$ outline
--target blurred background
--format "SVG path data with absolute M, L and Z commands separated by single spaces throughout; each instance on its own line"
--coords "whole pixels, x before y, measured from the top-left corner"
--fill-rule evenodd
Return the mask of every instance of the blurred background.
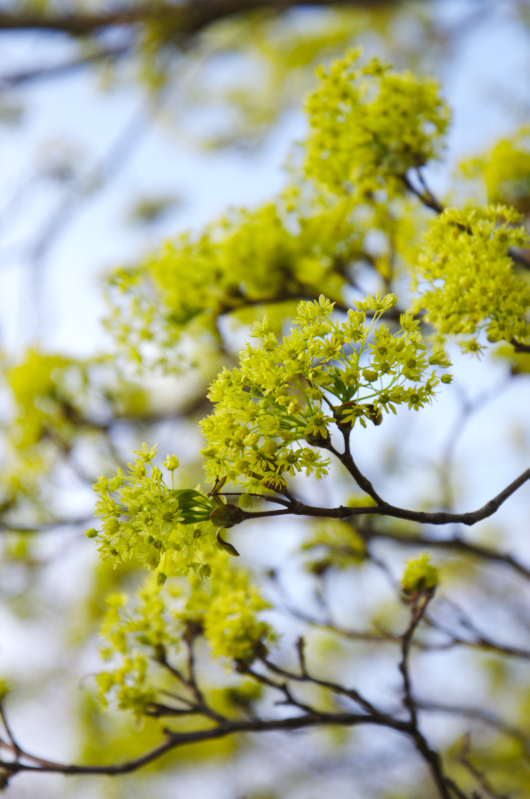
M 97 630 L 107 592 L 117 586 L 134 586 L 140 578 L 132 568 L 117 573 L 98 562 L 94 546 L 85 537 L 94 502 L 90 484 L 102 471 L 111 471 L 144 441 L 180 456 L 191 480 L 200 481 L 198 420 L 208 412 L 203 391 L 223 360 L 207 354 L 194 375 L 161 374 L 139 377 L 104 325 L 109 273 L 146 261 L 184 230 L 197 232 L 231 208 L 256 208 L 283 189 L 293 144 L 305 137 L 304 98 L 315 82 L 314 68 L 354 45 L 393 62 L 395 67 L 435 76 L 453 113 L 444 160 L 425 169 L 428 183 L 441 198 L 457 204 L 473 193 L 482 199 L 487 189 L 462 177 L 461 161 L 488 157 L 498 141 L 513 138 L 530 118 L 530 3 L 525 0 L 441 0 L 304 4 L 239 5 L 231 16 L 217 3 L 195 2 L 194 23 L 184 27 L 175 11 L 186 4 L 133 6 L 39 0 L 0 4 L 0 345 L 2 352 L 2 562 L 0 566 L 0 673 L 14 688 L 7 705 L 15 733 L 29 750 L 56 760 L 117 760 L 146 748 L 153 732 L 112 711 L 101 716 L 90 676 L 98 671 Z M 188 748 L 131 777 L 70 779 L 45 775 L 20 775 L 7 790 L 11 797 L 182 799 L 191 792 L 202 799 L 313 799 L 333 793 L 349 798 L 423 796 L 422 773 L 410 769 L 407 747 L 388 732 L 298 734 Z M 359 432 L 360 462 L 389 500 L 407 507 L 455 502 L 462 510 L 480 506 L 527 467 L 530 448 L 527 370 L 499 357 L 472 362 L 453 351 L 455 381 L 426 413 L 401 415 L 381 428 Z M 287 647 L 305 626 L 303 618 L 286 620 L 280 605 L 304 607 L 313 618 L 321 618 L 325 602 L 341 625 L 357 629 L 392 616 L 393 585 L 373 563 L 339 573 L 331 585 L 322 574 L 306 572 L 296 552 L 308 530 L 299 521 L 234 534 L 244 559 L 265 576 Z M 517 716 L 530 701 L 530 679 L 520 663 L 480 652 L 480 680 L 473 654 L 451 651 L 436 658 L 426 653 L 418 673 L 419 693 L 453 698 Z M 472 566 L 475 593 L 467 592 L 463 565 L 448 557 L 446 573 L 452 599 L 440 611 L 449 625 L 461 624 L 460 607 L 514 643 L 530 646 L 529 590 L 502 566 Z M 368 692 L 388 699 L 397 695 L 397 676 L 387 669 L 394 654 L 334 638 L 315 626 L 311 651 L 324 670 L 331 660 Z M 466 534 L 530 563 L 527 487 L 489 520 Z M 425 727 L 442 748 L 468 728 L 447 714 L 426 716 Z M 377 554 L 395 578 L 410 553 L 391 542 L 377 542 Z M 60 400 L 75 409 L 52 433 L 42 427 L 59 401 L 57 371 L 68 369 Z M 499 758 L 519 757 L 498 744 Z M 511 609 L 510 621 L 502 616 L 500 606 Z M 242 339 L 235 334 L 232 349 L 236 353 Z M 319 485 L 321 505 L 330 498 Z

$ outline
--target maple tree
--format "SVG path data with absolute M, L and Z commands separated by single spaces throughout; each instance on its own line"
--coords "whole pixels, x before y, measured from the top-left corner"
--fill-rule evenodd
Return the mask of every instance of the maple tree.
M 137 736 L 143 751 L 124 759 L 114 730 L 113 762 L 89 743 L 84 764 L 61 764 L 30 754 L 14 735 L 4 709 L 2 776 L 6 784 L 21 771 L 119 775 L 134 771 L 182 748 L 247 734 L 318 728 L 330 734 L 331 746 L 344 746 L 334 731 L 371 726 L 397 734 L 412 745 L 405 750 L 412 776 L 406 795 L 452 797 L 523 795 L 528 785 L 528 726 L 523 699 L 515 709 L 505 700 L 500 711 L 426 699 L 415 688 L 420 655 L 443 658 L 449 649 L 470 652 L 469 679 L 485 678 L 484 651 L 503 661 L 528 661 L 530 648 L 506 644 L 493 623 L 488 633 L 450 599 L 456 585 L 483 591 L 484 567 L 497 567 L 527 582 L 530 570 L 503 547 L 467 537 L 455 525 L 470 527 L 493 516 L 530 478 L 528 467 L 480 508 L 457 512 L 453 496 L 430 496 L 414 507 L 392 504 L 359 466 L 364 431 L 379 435 L 390 417 L 424 412 L 452 383 L 450 350 L 456 343 L 466 358 L 496 357 L 514 377 L 530 372 L 528 201 L 530 134 L 526 127 L 467 169 L 473 181 L 483 180 L 483 202 L 472 189 L 460 207 L 444 207 L 425 181 L 424 166 L 442 157 L 450 113 L 437 82 L 352 50 L 319 70 L 317 84 L 305 102 L 309 131 L 283 192 L 258 210 L 234 212 L 196 234 L 185 234 L 139 265 L 116 270 L 108 280 L 109 326 L 120 354 L 83 361 L 32 351 L 6 373 L 15 403 L 3 480 L 2 527 L 18 536 L 60 524 L 49 503 L 47 477 L 67 461 L 78 468 L 77 451 L 93 446 L 105 473 L 96 483 L 96 520 L 86 534 L 102 559 L 97 590 L 106 592 L 106 610 L 101 628 L 104 664 L 96 678 L 100 704 L 131 714 L 143 727 Z M 160 375 L 182 387 L 187 379 L 200 384 L 179 410 L 201 417 L 201 465 L 187 460 L 185 448 L 169 453 L 149 439 L 127 465 L 113 431 L 121 424 L 158 422 L 149 405 L 149 380 Z M 276 530 L 288 537 L 291 519 L 306 519 L 292 567 L 286 591 L 279 572 L 251 559 L 239 566 L 247 528 L 275 541 Z M 393 597 L 357 610 L 355 626 L 336 621 L 323 587 L 363 580 L 370 587 L 374 572 L 388 577 Z M 356 656 L 399 677 L 395 696 L 359 688 L 352 676 Z M 446 713 L 462 722 L 436 747 L 422 725 L 428 712 Z M 379 541 L 391 541 L 399 551 L 400 581 L 377 553 Z M 372 294 L 360 291 L 356 269 L 361 264 L 377 286 Z M 304 581 L 310 576 L 319 612 L 306 611 Z M 470 719 L 482 726 L 477 745 L 462 734 Z M 453 609 L 449 622 L 436 610 L 438 602 Z M 366 656 L 347 649 L 350 641 L 366 647 Z M 527 684 L 518 676 L 520 697 L 527 696 Z M 431 667 L 423 667 L 422 686 L 427 685 Z M 398 796 L 387 783 L 380 795 Z M 327 636 L 320 648 L 317 631 Z

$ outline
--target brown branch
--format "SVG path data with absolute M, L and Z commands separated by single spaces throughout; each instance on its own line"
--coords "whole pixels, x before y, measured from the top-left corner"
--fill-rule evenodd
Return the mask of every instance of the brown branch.
M 319 629 L 325 630 L 350 640 L 363 642 L 371 644 L 382 644 L 386 643 L 401 644 L 401 636 L 378 628 L 379 632 L 375 633 L 370 631 L 354 630 L 337 625 L 329 617 L 322 621 L 311 616 L 293 605 L 276 579 L 277 575 L 273 573 L 272 577 L 276 582 L 276 586 L 280 593 L 284 605 L 283 612 Z M 412 645 L 424 652 L 444 651 L 458 645 L 452 641 L 441 644 L 426 644 L 413 639 Z M 300 646 L 302 655 L 305 645 L 304 639 L 300 637 L 296 645 L 299 655 L 302 673 L 305 673 L 300 658 Z
M 33 30 L 62 32 L 75 36 L 84 36 L 92 34 L 104 28 L 121 25 L 127 26 L 143 20 L 147 22 L 154 17 L 154 7 L 149 14 L 148 5 L 140 5 L 126 10 L 102 11 L 91 13 L 85 13 L 81 12 L 65 14 L 39 13 L 32 11 L 19 10 L 21 11 L 5 10 L 0 12 L 0 30 Z
M 406 173 L 399 176 L 406 187 L 412 193 L 422 202 L 422 204 L 439 214 L 444 211 L 444 207 L 431 192 L 426 185 L 420 170 L 415 170 L 420 178 L 424 190 L 423 192 L 416 188 Z
M 294 697 L 287 683 L 277 683 L 265 675 L 261 674 L 248 666 L 244 664 L 239 664 L 238 671 L 251 677 L 262 684 L 277 690 L 285 696 L 285 700 L 280 702 L 276 702 L 275 705 L 288 705 L 296 707 L 309 715 L 318 715 L 320 711 L 306 704 L 301 702 Z
M 2 701 L 0 704 L 0 717 L 1 719 L 8 737 L 11 743 L 10 747 L 15 755 L 15 761 L 18 762 L 19 758 L 22 753 L 22 751 L 13 735 L 12 731 L 8 722 L 7 718 Z
M 17 756 L 13 761 L 0 761 L 0 769 L 8 776 L 23 771 L 51 772 L 72 775 L 115 775 L 129 773 L 150 763 L 178 746 L 217 739 L 236 734 L 300 729 L 323 725 L 356 726 L 370 724 L 388 728 L 412 738 L 428 765 L 442 799 L 450 799 L 443 774 L 440 758 L 428 745 L 415 724 L 381 712 L 354 691 L 330 682 L 314 679 L 308 676 L 303 655 L 303 641 L 298 647 L 302 668 L 301 675 L 293 674 L 276 666 L 264 657 L 259 658 L 267 668 L 289 680 L 308 681 L 337 693 L 346 695 L 358 702 L 366 712 L 362 714 L 341 712 L 333 713 L 319 711 L 297 700 L 293 695 L 287 681 L 280 684 L 243 663 L 237 664 L 237 670 L 282 693 L 286 699 L 278 704 L 291 705 L 301 711 L 301 715 L 280 719 L 265 720 L 254 717 L 246 720 L 233 720 L 218 716 L 213 727 L 186 733 L 165 729 L 166 740 L 142 756 L 120 764 L 90 765 L 62 764 L 40 758 L 25 751 L 15 743 L 4 745 Z M 153 702 L 146 715 L 158 716 L 191 714 L 202 701 L 202 695 L 197 692 L 197 705 L 183 711 Z M 156 659 L 174 676 L 192 690 L 196 684 L 193 663 L 189 662 L 190 675 L 189 680 L 168 663 L 162 648 Z M 188 635 L 190 648 L 194 637 L 193 632 Z
M 296 642 L 296 647 L 301 674 L 304 676 L 308 675 L 305 656 L 305 640 L 301 635 Z
M 377 530 L 358 527 L 357 530 L 364 540 L 381 539 L 390 540 L 401 545 L 425 547 L 436 549 L 445 549 L 472 556 L 496 563 L 502 563 L 512 568 L 526 578 L 530 578 L 530 569 L 526 567 L 508 554 L 497 551 L 488 547 L 467 542 L 459 536 L 455 536 L 449 539 L 434 539 L 430 537 L 419 535 L 402 535 L 383 530 Z
M 213 740 L 240 733 L 264 732 L 301 729 L 324 725 L 353 726 L 371 724 L 388 727 L 402 733 L 409 733 L 408 723 L 395 719 L 390 716 L 382 718 L 373 718 L 365 714 L 336 713 L 332 714 L 319 712 L 281 719 L 267 720 L 244 720 L 230 721 L 225 724 L 206 729 L 188 732 L 174 732 L 166 729 L 167 737 L 165 741 L 142 756 L 120 764 L 94 765 L 61 764 L 39 758 L 21 750 L 21 757 L 32 761 L 36 765 L 29 765 L 19 762 L 0 761 L 0 768 L 13 773 L 24 771 L 34 771 L 51 772 L 72 775 L 76 774 L 91 775 L 116 775 L 130 773 L 139 769 L 179 746 Z
M 197 624 L 193 622 L 188 622 L 183 638 L 187 648 L 187 658 L 188 672 L 189 676 L 186 684 L 196 702 L 196 706 L 203 715 L 218 723 L 223 724 L 227 722 L 227 718 L 223 715 L 218 713 L 207 704 L 198 683 L 196 672 L 195 656 L 193 647 L 195 639 L 201 634 L 202 628 Z
M 279 667 L 263 656 L 261 660 L 269 670 L 287 679 L 302 682 L 309 682 L 324 688 L 326 688 L 332 692 L 345 696 L 353 700 L 369 714 L 376 716 L 385 716 L 386 714 L 380 712 L 355 689 L 348 689 L 338 684 L 328 681 L 319 679 L 308 674 L 306 670 L 300 674 L 296 674 L 285 669 Z
M 429 589 L 421 594 L 411 598 L 410 604 L 411 614 L 409 624 L 402 637 L 402 657 L 398 667 L 403 677 L 403 703 L 409 712 L 411 735 L 418 750 L 422 755 L 429 768 L 441 799 L 451 799 L 450 790 L 444 771 L 442 761 L 439 754 L 429 746 L 428 741 L 419 729 L 416 705 L 413 697 L 409 666 L 409 660 L 411 644 L 414 634 L 434 594 L 434 589 Z M 452 788 L 454 783 L 450 782 Z
M 395 0 L 331 0 L 190 0 L 181 4 L 174 5 L 170 3 L 139 3 L 126 8 L 118 8 L 107 11 L 67 13 L 37 13 L 33 11 L 0 11 L 0 29 L 9 30 L 34 30 L 63 32 L 75 36 L 87 36 L 109 27 L 136 27 L 155 21 L 163 23 L 166 28 L 174 33 L 172 37 L 176 40 L 190 37 L 199 33 L 208 26 L 218 21 L 249 12 L 263 10 L 280 13 L 298 6 L 314 6 L 331 7 L 336 6 L 369 8 L 395 4 Z
M 181 708 L 177 708 L 160 703 L 154 702 L 150 702 L 145 707 L 143 712 L 146 716 L 154 718 L 171 717 L 179 717 L 193 715 L 203 715 L 199 709 L 195 707 Z
M 77 526 L 93 524 L 94 520 L 93 515 L 85 517 L 68 519 L 59 519 L 52 521 L 34 525 L 21 525 L 17 526 L 14 522 L 6 522 L 0 519 L 0 533 L 28 534 L 38 534 L 42 533 L 55 532 L 59 529 L 64 529 Z
M 475 511 L 462 513 L 451 513 L 443 511 L 433 512 L 415 511 L 396 507 L 382 500 L 375 505 L 352 507 L 325 508 L 310 506 L 300 502 L 292 503 L 286 510 L 254 512 L 241 511 L 242 517 L 241 521 L 285 515 L 294 515 L 324 518 L 348 519 L 355 516 L 366 515 L 373 515 L 404 519 L 424 524 L 441 525 L 460 523 L 471 526 L 493 515 L 505 501 L 530 479 L 530 469 L 528 469 L 495 497 Z M 470 552 L 473 545 L 464 545 Z M 499 555 L 499 559 L 506 559 Z M 371 485 L 367 480 L 365 484 Z M 436 546 L 434 540 L 432 544 Z M 442 546 L 448 543 L 444 542 Z
M 403 676 L 404 686 L 404 704 L 410 712 L 409 734 L 427 764 L 442 799 L 450 799 L 450 788 L 460 797 L 465 796 L 453 781 L 446 778 L 441 759 L 437 752 L 431 749 L 426 739 L 419 729 L 415 702 L 413 698 L 409 669 L 409 655 L 414 634 L 435 591 L 429 590 L 411 600 L 411 619 L 406 631 L 401 637 L 402 657 L 399 668 Z M 261 662 L 274 673 L 286 679 L 301 682 L 308 682 L 327 689 L 334 693 L 348 697 L 361 706 L 371 718 L 387 719 L 388 715 L 380 711 L 364 698 L 354 689 L 348 689 L 341 685 L 328 681 L 319 679 L 309 675 L 303 654 L 304 646 L 303 638 L 298 640 L 297 645 L 301 669 L 298 675 L 273 663 L 264 656 L 260 657 Z M 281 690 L 286 690 L 286 684 L 279 685 L 258 674 L 258 679 Z
M 409 624 L 405 632 L 401 638 L 401 644 L 402 658 L 399 664 L 399 669 L 403 678 L 403 684 L 404 690 L 403 703 L 409 712 L 412 725 L 417 728 L 417 719 L 416 706 L 412 696 L 409 668 L 409 660 L 411 644 L 414 634 L 427 608 L 427 606 L 434 594 L 434 589 L 429 589 L 419 596 L 415 597 L 411 600 L 410 606 L 411 614 Z
M 375 500 L 378 505 L 384 505 L 385 503 L 377 493 L 372 484 L 360 471 L 354 461 L 351 453 L 350 444 L 350 431 L 343 431 L 345 451 L 341 454 L 332 446 L 330 440 L 327 448 L 339 459 L 362 490 Z
M 423 619 L 426 624 L 447 636 L 449 640 L 445 642 L 431 644 L 416 640 L 411 640 L 411 646 L 425 653 L 430 653 L 446 651 L 461 646 L 493 652 L 503 656 L 530 660 L 530 650 L 505 645 L 493 640 L 478 632 L 475 640 L 465 639 L 446 629 L 427 614 Z M 329 620 L 320 621 L 294 607 L 287 605 L 284 610 L 290 615 L 314 627 L 319 628 L 353 641 L 380 644 L 388 643 L 401 645 L 402 637 L 396 634 L 382 630 L 380 634 L 364 631 L 358 631 L 340 626 Z
M 127 44 L 116 47 L 101 49 L 96 52 L 89 55 L 55 65 L 32 69 L 19 72 L 8 73 L 0 76 L 0 89 L 11 88 L 33 82 L 57 77 L 77 71 L 85 67 L 106 59 L 117 59 L 129 52 L 131 48 L 131 44 Z
M 156 662 L 164 668 L 188 690 L 194 699 L 193 703 L 184 698 L 176 697 L 182 702 L 186 704 L 197 713 L 219 724 L 223 724 L 227 721 L 226 717 L 218 713 L 208 706 L 198 685 L 195 672 L 195 666 L 193 650 L 193 642 L 194 638 L 197 634 L 190 623 L 183 637 L 187 647 L 188 655 L 188 678 L 178 669 L 169 663 L 165 649 L 162 645 L 158 648 Z
M 484 773 L 478 769 L 469 761 L 468 754 L 470 746 L 470 737 L 469 734 L 464 737 L 462 748 L 458 759 L 461 763 L 476 780 L 482 789 L 489 795 L 490 799 L 510 799 L 507 795 L 501 795 L 495 791 Z
M 425 615 L 424 620 L 429 626 L 447 635 L 452 639 L 453 645 L 465 645 L 471 648 L 476 648 L 489 651 L 493 651 L 501 655 L 505 656 L 518 658 L 526 660 L 530 660 L 530 650 L 503 644 L 493 640 L 482 632 L 468 616 L 459 608 L 446 600 L 446 604 L 452 605 L 457 610 L 459 623 L 473 636 L 472 640 L 467 639 L 455 634 L 436 619 L 432 618 L 430 614 Z
M 530 742 L 528 738 L 521 730 L 506 723 L 494 714 L 482 709 L 476 708 L 468 708 L 459 706 L 445 705 L 439 703 L 428 701 L 423 701 L 415 698 L 415 703 L 417 707 L 426 712 L 452 715 L 480 722 L 497 730 L 507 736 L 519 741 L 522 745 L 524 752 L 526 758 L 530 759 Z
M 530 353 L 530 344 L 527 344 L 520 342 L 514 338 L 512 338 L 510 343 L 512 344 L 516 352 L 529 353 Z

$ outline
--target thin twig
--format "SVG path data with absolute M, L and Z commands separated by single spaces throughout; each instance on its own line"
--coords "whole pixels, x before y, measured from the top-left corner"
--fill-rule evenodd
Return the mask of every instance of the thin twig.
M 0 703 L 0 716 L 4 726 L 6 732 L 9 739 L 11 743 L 11 747 L 14 753 L 15 757 L 15 761 L 18 762 L 22 751 L 17 742 L 13 734 L 9 724 L 7 718 L 4 707 L 3 700 Z
M 321 518 L 349 519 L 355 516 L 366 515 L 377 515 L 403 519 L 424 524 L 441 525 L 460 523 L 471 526 L 493 515 L 505 501 L 530 479 L 530 469 L 527 469 L 507 487 L 483 506 L 475 511 L 462 513 L 451 513 L 443 511 L 429 512 L 410 510 L 396 507 L 382 500 L 375 505 L 350 507 L 324 508 L 311 506 L 300 502 L 294 503 L 284 510 L 254 512 L 242 511 L 241 521 L 252 519 L 289 515 L 307 516 Z
M 491 799 L 509 799 L 508 795 L 502 795 L 496 792 L 487 778 L 486 775 L 470 762 L 468 755 L 470 744 L 470 736 L 468 733 L 464 738 L 460 754 L 459 755 L 459 761 L 477 781 L 482 789 L 489 795 Z
M 479 708 L 464 707 L 455 705 L 447 705 L 430 701 L 422 700 L 415 697 L 415 703 L 417 707 L 424 711 L 436 714 L 438 713 L 456 716 L 480 722 L 485 725 L 492 727 L 505 735 L 514 739 L 521 743 L 526 758 L 530 760 L 530 741 L 523 731 L 506 723 L 499 717 L 489 711 Z

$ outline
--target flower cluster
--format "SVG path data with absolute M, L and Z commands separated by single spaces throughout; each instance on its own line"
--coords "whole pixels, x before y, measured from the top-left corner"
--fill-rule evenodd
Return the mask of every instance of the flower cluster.
M 317 297 L 322 293 L 335 301 L 344 303 L 349 274 L 356 264 L 370 262 L 387 282 L 395 271 L 395 257 L 414 235 L 414 224 L 395 206 L 389 214 L 388 200 L 405 192 L 404 176 L 409 168 L 419 167 L 438 154 L 448 119 L 447 108 L 439 96 L 435 80 L 394 72 L 376 59 L 357 67 L 357 53 L 352 53 L 320 73 L 320 84 L 307 102 L 311 132 L 306 145 L 305 176 L 293 173 L 294 181 L 276 200 L 253 211 L 234 210 L 197 234 L 185 233 L 136 267 L 117 270 L 110 279 L 108 296 L 111 309 L 108 325 L 120 345 L 136 363 L 153 362 L 170 371 L 195 358 L 204 361 L 195 348 L 218 339 L 217 317 L 228 314 L 246 324 L 260 317 L 259 306 L 268 306 L 269 317 L 292 311 L 299 300 Z M 334 197 L 324 187 L 333 189 Z
M 481 165 L 489 202 L 496 204 L 499 203 L 511 205 L 524 215 L 530 215 L 530 126 L 524 126 L 510 139 L 505 139 L 498 142 Z
M 530 331 L 525 317 L 530 309 L 530 291 L 527 282 L 514 274 L 509 248 L 529 246 L 524 228 L 512 226 L 520 220 L 518 212 L 506 206 L 488 206 L 478 209 L 447 209 L 432 223 L 419 258 L 417 269 L 421 294 L 415 308 L 426 308 L 426 318 L 439 332 L 441 338 L 452 335 L 460 337 L 464 351 L 480 352 L 481 346 L 476 337 L 481 331 L 485 331 L 490 342 L 517 340 L 523 342 L 530 340 Z
M 379 319 L 396 301 L 395 295 L 378 296 L 357 301 L 355 311 L 351 308 L 344 323 L 332 319 L 333 303 L 321 295 L 319 302 L 303 302 L 299 304 L 294 328 L 280 342 L 265 321 L 253 327 L 253 336 L 263 339 L 260 347 L 248 346 L 240 353 L 240 367 L 231 371 L 225 369 L 211 385 L 209 397 L 215 404 L 215 411 L 201 423 L 208 444 L 202 452 L 207 472 L 212 480 L 231 480 L 258 489 L 264 485 L 282 486 L 286 477 L 301 471 L 321 477 L 326 475 L 328 462 L 314 447 L 326 447 L 331 424 L 348 431 L 359 421 L 361 425 L 381 423 L 383 412 L 396 412 L 396 406 L 404 404 L 417 410 L 430 401 L 439 382 L 434 371 L 428 372 L 431 366 L 447 367 L 449 362 L 441 350 L 428 357 L 416 320 L 406 314 L 401 314 L 401 329 L 394 335 Z
M 295 301 L 304 296 L 316 296 L 323 291 L 338 301 L 345 278 L 337 266 L 362 253 L 363 227 L 354 232 L 348 213 L 352 207 L 316 209 L 305 218 L 298 217 L 290 230 L 282 211 L 283 201 L 269 204 L 253 212 L 236 212 L 210 226 L 196 237 L 184 233 L 176 242 L 167 243 L 160 254 L 131 270 L 119 270 L 112 276 L 109 297 L 112 309 L 109 325 L 119 342 L 136 361 L 141 361 L 154 342 L 164 354 L 158 364 L 169 367 L 169 357 L 185 334 L 195 340 L 204 341 L 206 333 L 216 338 L 216 319 L 223 314 L 235 314 L 242 308 L 249 315 L 249 306 L 281 301 Z
M 102 531 L 88 530 L 87 535 L 98 539 L 100 556 L 118 563 L 134 557 L 148 568 L 158 570 L 157 580 L 162 585 L 170 569 L 180 573 L 192 572 L 201 577 L 209 576 L 210 566 L 202 561 L 200 552 L 214 541 L 215 527 L 208 519 L 215 506 L 203 495 L 193 490 L 173 490 L 167 486 L 162 472 L 152 461 L 156 453 L 156 446 L 150 449 L 144 444 L 134 464 L 130 464 L 126 475 L 119 469 L 113 478 L 101 477 L 94 487 L 99 497 L 96 507 L 96 515 L 102 519 Z M 165 466 L 172 473 L 178 464 L 174 456 L 168 456 Z
M 59 355 L 44 354 L 36 350 L 29 350 L 21 361 L 6 370 L 7 381 L 13 401 L 13 419 L 10 428 L 11 439 L 20 451 L 27 451 L 28 456 L 42 445 L 59 442 L 69 446 L 86 430 L 99 430 L 101 421 L 113 415 L 125 416 L 146 413 L 147 393 L 142 386 L 129 380 L 110 364 L 110 359 L 98 357 L 84 361 Z
M 30 350 L 24 361 L 11 368 L 8 373 L 8 379 L 15 400 L 17 413 L 14 422 L 14 432 L 17 443 L 21 450 L 38 443 L 54 428 L 67 437 L 72 435 L 72 408 L 67 406 L 67 397 L 64 388 L 64 372 L 70 364 L 67 358 L 61 356 L 45 355 Z
M 351 193 L 355 187 L 361 196 L 385 188 L 392 194 L 403 190 L 402 178 L 409 168 L 421 166 L 438 154 L 449 119 L 448 108 L 438 94 L 438 85 L 432 78 L 419 78 L 409 72 L 397 73 L 374 57 L 364 66 L 358 65 L 359 50 L 349 52 L 345 58 L 334 61 L 329 69 L 319 68 L 319 84 L 306 103 L 311 131 L 307 143 L 306 173 L 336 193 Z
M 401 584 L 403 592 L 408 596 L 417 596 L 425 592 L 434 590 L 439 584 L 439 570 L 431 564 L 431 557 L 427 552 L 416 558 L 408 561 L 405 569 Z
M 97 679 L 103 701 L 112 695 L 116 698 L 120 707 L 142 713 L 148 705 L 156 700 L 158 689 L 164 687 L 164 680 L 157 664 L 165 657 L 178 658 L 182 648 L 182 641 L 191 634 L 204 636 L 214 657 L 222 661 L 250 663 L 259 651 L 263 652 L 278 638 L 268 623 L 260 619 L 260 613 L 269 607 L 243 569 L 234 567 L 226 554 L 213 550 L 208 553 L 212 563 L 211 579 L 205 581 L 193 575 L 185 581 L 172 579 L 162 587 L 151 577 L 139 592 L 136 608 L 127 607 L 127 597 L 120 594 L 113 594 L 107 600 L 108 609 L 101 630 L 104 643 L 101 654 L 113 666 L 99 674 Z

